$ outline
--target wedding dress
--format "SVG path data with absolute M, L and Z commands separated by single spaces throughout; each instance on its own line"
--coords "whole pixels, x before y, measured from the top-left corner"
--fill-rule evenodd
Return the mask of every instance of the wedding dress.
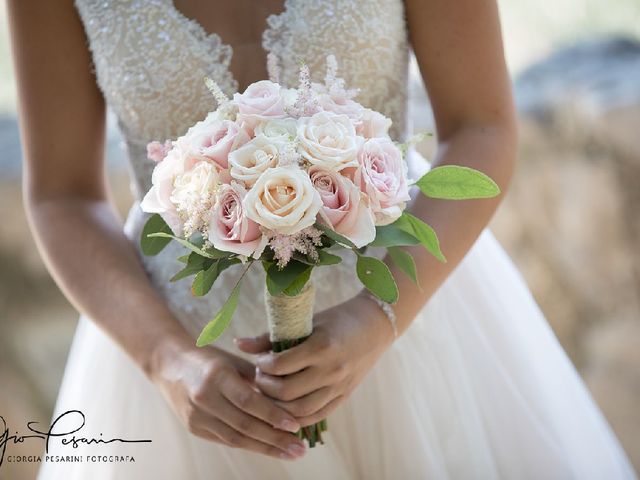
M 636 477 L 621 447 L 552 332 L 517 269 L 487 229 L 402 336 L 384 354 L 352 395 L 329 416 L 326 443 L 308 451 L 305 457 L 291 463 L 195 438 L 183 427 L 156 388 L 91 319 L 81 316 L 53 417 L 72 409 L 82 410 L 87 418 L 82 437 L 152 439 L 151 443 L 80 445 L 76 450 L 52 445 L 51 455 L 100 455 L 95 461 L 42 463 L 39 479 L 336 479 L 632 479 Z M 132 173 L 132 187 L 138 201 L 149 187 L 153 163 L 146 158 L 146 142 L 177 137 L 216 106 L 202 79 L 211 76 L 229 96 L 239 87 L 228 68 L 232 51 L 217 34 L 209 34 L 194 20 L 186 18 L 170 0 L 75 0 L 93 57 L 97 81 L 124 134 Z M 275 53 L 281 64 L 281 84 L 296 86 L 300 57 L 309 64 L 314 82 L 323 80 L 326 56 L 333 52 L 348 86 L 362 88 L 356 100 L 393 118 L 392 136 L 403 140 L 410 131 L 407 119 L 407 92 L 409 47 L 401 0 L 286 0 L 283 11 L 270 16 L 263 37 L 264 50 Z M 180 247 L 172 243 L 158 257 L 140 257 L 153 283 L 194 339 L 227 297 L 241 269 L 226 269 L 208 296 L 193 298 L 189 278 L 173 283 L 168 280 L 179 268 Z M 215 345 L 251 360 L 231 343 L 234 336 L 254 335 L 265 331 L 264 274 L 255 268 L 242 285 L 242 299 L 231 325 Z M 339 266 L 315 270 L 318 311 L 352 298 L 360 288 L 351 255 Z M 145 217 L 136 201 L 129 214 L 124 230 L 136 247 Z M 413 149 L 410 154 L 412 168 L 428 168 L 426 161 Z M 123 462 L 118 458 L 129 455 L 136 461 Z

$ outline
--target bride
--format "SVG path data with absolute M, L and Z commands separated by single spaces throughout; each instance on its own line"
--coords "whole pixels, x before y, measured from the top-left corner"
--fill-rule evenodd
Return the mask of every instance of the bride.
M 501 198 L 457 202 L 418 198 L 411 211 L 435 227 L 449 263 L 438 263 L 422 249 L 412 249 L 418 265 L 420 289 L 399 275 L 400 302 L 393 306 L 399 335 L 395 336 L 387 313 L 360 291 L 349 258 L 339 267 L 317 271 L 318 294 L 313 334 L 306 342 L 286 352 L 271 354 L 264 330 L 263 278 L 257 269 L 245 282 L 235 321 L 214 346 L 198 349 L 193 339 L 229 294 L 239 272 L 226 270 L 208 297 L 192 298 L 188 281 L 167 282 L 178 269 L 179 246 L 173 244 L 156 257 L 143 257 L 137 247 L 144 216 L 138 203 L 149 186 L 153 163 L 146 158 L 145 146 L 151 139 L 175 138 L 216 107 L 202 80 L 210 75 L 229 96 L 266 76 L 266 52 L 274 53 L 281 65 L 281 84 L 295 86 L 300 57 L 308 63 L 315 82 L 322 78 L 326 55 L 334 53 L 348 86 L 362 89 L 356 100 L 393 118 L 392 135 L 398 142 L 407 138 L 407 80 L 409 55 L 414 54 L 428 90 L 437 125 L 438 149 L 434 164 L 461 164 L 484 170 L 506 191 L 511 176 L 516 152 L 516 122 L 495 1 L 447 0 L 283 0 L 199 2 L 195 0 L 70 0 L 42 2 L 8 1 L 20 101 L 20 116 L 25 156 L 25 199 L 35 238 L 53 276 L 81 314 L 54 415 L 79 409 L 86 423 L 75 435 L 104 442 L 81 442 L 74 448 L 57 437 L 50 439 L 48 455 L 78 455 L 69 461 L 43 457 L 40 479 L 225 479 L 282 478 L 365 479 L 632 479 L 636 477 L 621 447 L 554 336 L 518 272 L 486 227 Z M 105 107 L 113 109 L 126 142 L 136 200 L 122 228 L 111 205 L 104 175 Z M 326 444 L 309 449 L 292 433 L 327 416 Z M 414 173 L 429 167 L 414 149 L 408 156 Z

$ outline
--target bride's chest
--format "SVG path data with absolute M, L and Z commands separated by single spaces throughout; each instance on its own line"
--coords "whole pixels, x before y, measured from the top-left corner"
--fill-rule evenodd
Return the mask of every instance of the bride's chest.
M 213 78 L 228 95 L 238 90 L 238 82 L 231 72 L 232 49 L 218 33 L 207 33 L 201 23 L 184 15 L 171 0 L 76 0 L 92 51 L 97 80 L 107 101 L 117 116 L 126 136 L 141 143 L 154 139 L 161 140 L 179 135 L 217 106 L 202 82 L 205 75 Z M 290 87 L 296 83 L 299 59 L 309 64 L 313 80 L 320 81 L 324 73 L 324 60 L 329 53 L 336 54 L 342 75 L 351 86 L 367 89 L 361 103 L 366 104 L 368 99 L 387 95 L 390 88 L 390 73 L 398 59 L 406 55 L 406 36 L 402 0 L 349 1 L 345 0 L 285 0 L 281 11 L 268 15 L 266 29 L 261 33 L 263 63 L 267 52 L 274 52 L 281 65 L 281 83 Z

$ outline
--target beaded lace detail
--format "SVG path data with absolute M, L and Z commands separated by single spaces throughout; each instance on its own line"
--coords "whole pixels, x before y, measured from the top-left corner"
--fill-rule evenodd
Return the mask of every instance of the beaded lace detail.
M 228 69 L 233 51 L 216 33 L 207 33 L 198 22 L 183 15 L 170 0 L 74 0 L 84 25 L 93 60 L 97 82 L 109 106 L 115 114 L 127 146 L 135 198 L 140 199 L 149 187 L 154 163 L 146 158 L 146 145 L 149 141 L 176 138 L 217 106 L 203 82 L 205 75 L 214 79 L 228 96 L 237 91 L 238 83 Z M 279 59 L 282 85 L 296 87 L 300 58 L 309 65 L 313 81 L 322 82 L 326 56 L 333 53 L 338 60 L 339 72 L 350 88 L 361 88 L 356 100 L 366 106 L 384 113 L 393 120 L 391 135 L 400 141 L 406 137 L 406 113 L 409 50 L 402 0 L 285 0 L 283 11 L 269 16 L 262 44 L 266 54 L 271 51 Z M 173 242 L 155 257 L 140 256 L 152 282 L 185 327 L 195 336 L 223 304 L 233 287 L 241 269 L 228 269 L 220 276 L 212 292 L 204 297 L 193 297 L 190 290 L 191 278 L 172 283 L 168 281 L 182 266 L 177 260 L 183 248 Z M 234 335 L 254 335 L 266 330 L 265 306 L 263 298 L 264 274 L 256 264 L 243 281 L 242 294 L 248 301 L 240 302 L 233 324 L 217 342 L 218 346 L 233 348 L 231 340 Z M 361 288 L 355 273 L 354 255 L 345 251 L 342 265 L 313 269 L 317 292 L 316 311 L 325 309 L 353 297 Z M 135 203 L 127 220 L 126 231 L 136 246 L 146 217 Z M 384 251 L 378 250 L 374 254 L 380 258 Z

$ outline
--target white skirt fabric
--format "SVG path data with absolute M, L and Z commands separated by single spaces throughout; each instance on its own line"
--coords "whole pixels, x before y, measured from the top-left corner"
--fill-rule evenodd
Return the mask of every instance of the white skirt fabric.
M 75 455 L 80 461 L 43 461 L 39 480 L 184 479 L 193 480 L 374 479 L 544 479 L 617 480 L 637 478 L 630 462 L 550 328 L 519 272 L 489 230 L 485 230 L 455 271 L 448 278 L 401 337 L 387 350 L 351 396 L 328 417 L 329 431 L 322 435 L 327 440 L 296 461 L 279 460 L 239 449 L 233 449 L 195 437 L 184 428 L 156 388 L 118 346 L 89 319 L 81 315 L 53 418 L 68 410 L 82 410 L 87 424 L 77 435 L 86 438 L 151 439 L 151 443 L 117 443 L 95 445 L 61 446 L 53 439 L 49 455 Z
M 446 281 L 407 330 L 382 357 L 349 398 L 329 416 L 325 444 L 309 450 L 305 457 L 291 463 L 197 439 L 184 429 L 157 390 L 109 337 L 84 316 L 80 318 L 54 416 L 75 408 L 86 415 L 85 438 L 102 433 L 105 438 L 151 439 L 153 443 L 86 445 L 63 453 L 83 456 L 83 463 L 44 462 L 39 475 L 40 480 L 165 479 L 459 479 L 632 479 L 636 476 L 619 444 L 545 320 L 519 273 L 489 231 L 485 231 L 453 274 Z M 133 456 L 135 462 L 124 463 L 116 458 L 90 461 L 85 455 Z

